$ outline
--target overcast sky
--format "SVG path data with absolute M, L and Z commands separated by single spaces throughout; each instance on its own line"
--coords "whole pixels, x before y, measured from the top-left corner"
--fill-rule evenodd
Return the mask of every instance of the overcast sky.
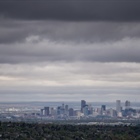
M 89 101 L 114 101 L 118 99 L 123 101 L 127 100 L 134 101 L 140 101 L 140 0 L 1 0 L 0 3 L 0 101 L 79 101 L 82 99 Z

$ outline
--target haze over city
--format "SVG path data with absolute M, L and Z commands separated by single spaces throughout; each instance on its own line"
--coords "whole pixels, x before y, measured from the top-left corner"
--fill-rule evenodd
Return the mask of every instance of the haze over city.
M 107 0 L 103 1 L 87 0 L 75 0 L 57 1 L 43 0 L 39 1 L 35 0 L 30 1 L 16 0 L 1 0 L 0 3 L 0 98 L 0 102 L 27 101 L 78 101 L 82 99 L 89 101 L 97 102 L 101 101 L 112 102 L 117 100 L 126 101 L 126 100 L 140 102 L 140 15 L 140 2 L 137 0 Z

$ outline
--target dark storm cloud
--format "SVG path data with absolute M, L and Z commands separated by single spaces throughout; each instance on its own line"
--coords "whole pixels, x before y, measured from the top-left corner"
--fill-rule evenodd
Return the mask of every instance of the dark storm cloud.
M 42 21 L 17 20 L 5 19 L 1 18 L 0 21 L 0 63 L 23 63 L 40 62 L 53 61 L 51 62 L 58 61 L 64 61 L 68 62 L 75 61 L 81 61 L 114 62 L 140 62 L 140 58 L 139 54 L 140 50 L 139 46 L 140 42 L 139 40 L 140 36 L 140 24 L 137 22 L 125 22 L 121 23 L 117 22 L 76 22 L 54 21 L 48 21 L 40 20 Z
M 139 22 L 110 22 L 90 22 L 92 21 L 86 22 L 70 22 L 60 21 L 38 20 L 31 21 L 29 20 L 15 20 L 0 18 L 0 44 L 5 43 L 23 42 L 26 38 L 26 37 L 34 35 L 40 36 L 40 38 L 46 38 L 53 41 L 64 41 L 85 42 L 95 42 L 112 41 L 121 40 L 121 39 L 126 37 L 133 38 L 139 38 L 140 36 L 140 26 Z
M 18 1 L 14 0 L 9 1 L 11 0 L 6 1 L 2 0 L 1 2 L 0 0 L 0 15 L 4 17 L 16 18 L 21 19 L 40 19 L 67 20 L 80 21 L 95 20 L 99 20 L 120 21 L 139 21 L 140 19 L 139 12 L 140 14 L 140 2 L 137 0 L 122 0 L 124 1 L 118 0 L 104 0 L 106 1 L 98 0 L 99 1 L 91 0 L 71 0 L 73 1 L 67 0 L 60 0 L 56 1 L 52 0 L 53 1 L 47 0 L 36 1 L 34 0 L 30 1 L 30 0 L 25 1 L 21 0 Z
M 67 62 L 78 61 L 109 62 L 140 62 L 140 58 L 139 54 L 140 50 L 139 46 L 140 42 L 139 38 L 125 38 L 119 41 L 109 42 L 105 42 L 95 43 L 97 42 L 90 43 L 84 42 L 86 43 L 64 42 L 54 42 L 47 39 L 40 40 L 38 36 L 31 36 L 27 37 L 25 42 L 21 43 L 17 43 L 9 45 L 10 44 L 5 44 L 0 46 L 0 63 L 24 63 L 35 62 L 33 63 L 40 62 L 44 62 L 65 61 Z

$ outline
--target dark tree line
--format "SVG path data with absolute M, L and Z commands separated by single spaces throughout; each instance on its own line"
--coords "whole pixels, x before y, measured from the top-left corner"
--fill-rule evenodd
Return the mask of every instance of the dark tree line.
M 8 122 L 0 122 L 0 139 L 3 140 L 140 140 L 140 127 L 139 125 L 135 126 L 122 126 L 124 125 L 117 126 L 91 125 L 77 125 L 61 124 L 63 125 L 57 124 L 46 124 L 30 123 L 18 122 L 20 123 Z

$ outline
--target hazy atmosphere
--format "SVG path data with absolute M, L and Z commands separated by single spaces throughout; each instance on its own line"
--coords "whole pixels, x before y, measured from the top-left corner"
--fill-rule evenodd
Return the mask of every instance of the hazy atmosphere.
M 78 101 L 82 99 L 89 101 L 115 101 L 117 98 L 123 101 L 127 100 L 134 101 L 140 101 L 140 1 L 136 0 L 104 0 L 106 1 L 98 0 L 31 0 L 1 0 L 0 3 L 0 97 L 0 101 Z

